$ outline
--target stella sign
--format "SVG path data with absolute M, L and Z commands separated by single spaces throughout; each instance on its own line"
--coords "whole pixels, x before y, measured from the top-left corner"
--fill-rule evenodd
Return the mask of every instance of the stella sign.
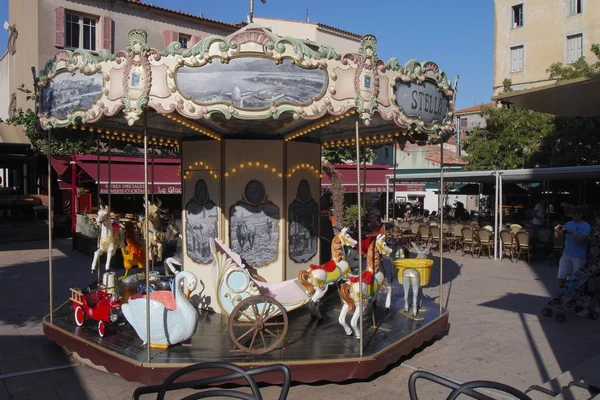
M 449 106 L 449 100 L 437 87 L 433 82 L 425 81 L 422 83 L 417 83 L 411 82 L 407 83 L 401 82 L 396 82 L 396 104 L 407 116 L 414 117 L 420 117 L 426 125 L 430 125 L 437 123 L 442 123 L 446 118 Z

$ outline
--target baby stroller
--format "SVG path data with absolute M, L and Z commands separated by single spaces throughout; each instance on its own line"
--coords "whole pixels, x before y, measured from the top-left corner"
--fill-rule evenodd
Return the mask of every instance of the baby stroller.
M 588 283 L 591 279 L 600 275 L 600 241 L 596 238 L 589 240 L 589 246 L 588 259 L 584 268 L 567 277 L 567 279 L 563 287 L 560 291 L 559 296 L 547 303 L 542 312 L 545 317 L 551 317 L 555 309 L 557 313 L 555 317 L 558 322 L 563 322 L 566 318 L 564 310 L 568 308 L 574 308 L 576 313 L 583 311 L 584 307 L 583 299 L 589 295 L 595 295 L 591 291 Z M 598 313 L 592 310 L 589 314 L 590 319 L 598 319 Z

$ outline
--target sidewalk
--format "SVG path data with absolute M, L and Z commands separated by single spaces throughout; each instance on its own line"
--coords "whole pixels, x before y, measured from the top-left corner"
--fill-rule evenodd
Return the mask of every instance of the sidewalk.
M 344 384 L 300 385 L 292 387 L 288 399 L 364 399 L 372 396 L 390 399 L 408 399 L 407 387 L 408 379 L 414 368 L 422 368 L 461 381 L 488 379 L 502 382 L 524 391 L 533 384 L 541 384 L 580 364 L 600 352 L 600 322 L 576 317 L 573 311 L 567 311 L 567 319 L 563 324 L 542 316 L 541 311 L 555 283 L 556 266 L 539 265 L 532 267 L 523 262 L 513 264 L 508 260 L 497 262 L 486 258 L 476 259 L 451 253 L 444 261 L 444 304 L 448 304 L 451 328 L 447 336 L 419 350 L 409 358 L 367 381 Z M 74 361 L 56 345 L 43 336 L 40 320 L 48 311 L 48 270 L 46 241 L 23 243 L 0 244 L 0 355 L 0 399 L 109 399 L 113 400 L 130 399 L 134 389 L 139 385 L 76 363 L 69 368 L 9 377 L 5 375 L 52 367 L 68 365 Z M 90 258 L 70 250 L 69 240 L 57 241 L 54 253 L 54 277 L 55 305 L 68 299 L 69 287 L 85 285 L 90 281 Z M 419 386 L 420 399 L 444 398 L 449 392 L 427 382 Z M 425 293 L 433 298 L 438 298 L 439 271 L 436 260 L 430 284 Z M 277 387 L 263 389 L 265 399 L 276 398 L 279 392 Z M 340 336 L 331 340 L 348 340 L 340 331 Z M 596 373 L 600 377 L 600 364 Z

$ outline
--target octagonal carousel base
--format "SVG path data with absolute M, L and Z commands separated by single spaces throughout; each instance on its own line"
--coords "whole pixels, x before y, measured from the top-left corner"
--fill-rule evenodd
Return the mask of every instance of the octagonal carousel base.
M 380 307 L 376 308 L 375 317 L 377 325 L 373 328 L 370 310 L 364 316 L 364 347 L 363 356 L 359 358 L 359 342 L 355 336 L 346 336 L 338 321 L 341 303 L 334 287 L 320 305 L 321 319 L 314 318 L 308 305 L 289 314 L 289 329 L 283 347 L 262 355 L 255 355 L 235 350 L 227 329 L 228 318 L 214 313 L 200 312 L 199 324 L 195 335 L 187 342 L 165 350 L 151 349 L 151 362 L 147 363 L 147 349 L 129 324 L 107 332 L 103 338 L 99 337 L 96 324 L 88 320 L 81 328 L 75 324 L 70 300 L 56 309 L 51 324 L 48 316 L 43 320 L 44 332 L 49 339 L 110 372 L 115 373 L 129 381 L 150 385 L 159 384 L 170 374 L 182 367 L 200 362 L 231 362 L 248 369 L 275 363 L 283 363 L 289 367 L 293 382 L 311 383 L 319 381 L 340 382 L 355 379 L 366 379 L 410 354 L 414 350 L 444 334 L 448 328 L 448 312 L 444 309 L 440 315 L 439 305 L 424 297 L 421 313 L 422 320 L 409 318 L 400 313 L 403 307 L 402 288 L 395 282 L 393 286 L 392 307 L 387 313 Z M 281 376 L 273 374 L 256 377 L 259 382 L 280 384 Z M 199 371 L 195 378 L 207 377 L 211 370 Z

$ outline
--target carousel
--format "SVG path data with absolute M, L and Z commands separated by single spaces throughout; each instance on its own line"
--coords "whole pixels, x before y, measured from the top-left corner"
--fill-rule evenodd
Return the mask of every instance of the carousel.
M 287 364 L 296 382 L 339 381 L 367 378 L 448 331 L 448 311 L 442 308 L 442 292 L 437 303 L 421 294 L 421 287 L 429 282 L 433 262 L 422 248 L 415 259 L 403 258 L 408 252 L 393 250 L 392 234 L 383 227 L 374 232 L 366 232 L 360 219 L 355 231 L 336 225 L 329 260 L 322 260 L 320 210 L 321 149 L 351 146 L 357 149 L 408 140 L 421 144 L 442 142 L 453 133 L 454 91 L 446 75 L 434 62 L 378 60 L 375 36 L 365 35 L 357 53 L 339 54 L 328 45 L 317 48 L 294 38 L 276 36 L 260 25 L 250 24 L 228 37 L 208 36 L 185 51 L 175 42 L 162 51 L 149 48 L 145 31 L 131 30 L 126 50 L 113 54 L 103 51 L 93 56 L 84 50 L 60 51 L 37 77 L 39 126 L 47 133 L 49 142 L 62 130 L 73 130 L 101 144 L 113 140 L 128 141 L 143 149 L 145 176 L 144 214 L 140 221 L 120 221 L 111 217 L 110 205 L 100 205 L 95 221 L 99 226 L 98 250 L 86 268 L 93 272 L 90 282 L 74 282 L 62 305 L 53 305 L 52 260 L 50 255 L 50 310 L 43 322 L 45 334 L 53 341 L 128 380 L 154 385 L 178 368 L 195 363 L 215 361 L 231 362 L 248 369 L 272 363 Z M 181 151 L 182 210 L 179 253 L 163 259 L 161 205 L 150 200 L 149 147 L 154 145 L 177 146 Z M 116 276 L 109 259 L 120 250 L 127 265 L 123 276 Z M 279 383 L 276 376 L 265 375 L 264 382 Z M 392 271 L 382 268 L 384 262 L 397 265 Z

